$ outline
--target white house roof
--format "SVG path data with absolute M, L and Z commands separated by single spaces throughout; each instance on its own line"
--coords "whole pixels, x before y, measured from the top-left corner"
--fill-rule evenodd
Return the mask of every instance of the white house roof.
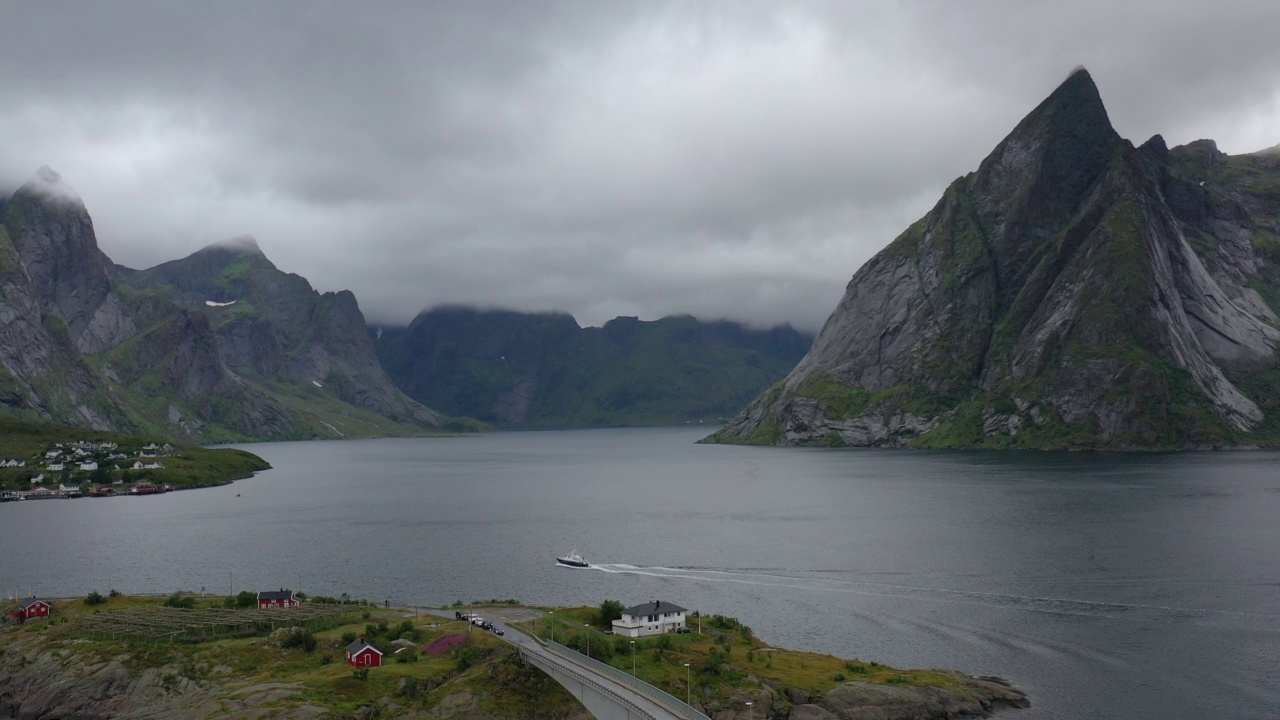
M 624 614 L 631 616 L 641 616 L 658 614 L 663 613 L 674 613 L 687 612 L 687 609 L 669 602 L 658 601 L 654 601 L 625 609 Z

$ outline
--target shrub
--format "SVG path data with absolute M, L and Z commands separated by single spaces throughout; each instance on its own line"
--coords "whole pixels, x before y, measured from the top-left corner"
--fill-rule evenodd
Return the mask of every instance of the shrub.
M 317 646 L 317 640 L 314 634 L 309 630 L 301 628 L 295 628 L 281 640 L 280 647 L 283 649 L 302 648 L 306 653 L 314 652 Z
M 419 661 L 419 654 L 417 648 L 412 646 L 409 646 L 397 652 L 396 657 L 398 663 L 415 663 Z
M 910 680 L 906 677 L 901 675 L 893 675 L 886 679 L 885 683 L 892 685 L 900 685 L 909 684 Z
M 247 608 L 255 607 L 257 603 L 257 594 L 252 591 L 242 591 L 236 595 L 235 600 L 236 607 Z
M 834 675 L 833 680 L 836 682 L 844 682 L 846 678 L 843 674 L 839 673 Z
M 84 601 L 86 605 L 91 605 L 89 606 L 105 604 L 108 599 L 96 591 L 91 591 L 86 597 Z
M 844 666 L 845 670 L 854 674 L 866 674 L 870 671 L 864 666 L 850 662 L 846 662 Z
M 455 651 L 454 656 L 457 670 L 462 671 L 467 669 L 481 658 L 481 651 L 475 645 L 466 645 Z
M 357 634 L 353 631 L 349 631 L 342 634 L 341 639 L 344 645 L 349 645 L 354 642 L 357 638 Z
M 621 618 L 624 607 L 620 601 L 612 600 L 604 600 L 601 605 L 595 619 L 597 625 L 603 628 L 607 629 L 612 626 L 612 621 Z
M 353 669 L 352 676 L 355 680 L 363 681 L 367 681 L 369 674 L 369 668 L 365 667 Z
M 416 643 L 419 639 L 420 634 L 419 630 L 415 628 L 411 620 L 406 619 L 397 625 L 390 634 L 391 639 L 406 639 Z
M 710 651 L 708 656 L 697 666 L 698 672 L 704 676 L 718 676 L 722 673 L 725 656 L 713 647 Z
M 166 599 L 164 606 L 168 607 L 186 609 L 193 609 L 195 605 L 194 598 L 190 596 L 186 596 L 179 592 L 175 592 Z
M 119 597 L 123 594 L 119 591 L 114 589 L 111 589 L 107 595 L 111 598 Z

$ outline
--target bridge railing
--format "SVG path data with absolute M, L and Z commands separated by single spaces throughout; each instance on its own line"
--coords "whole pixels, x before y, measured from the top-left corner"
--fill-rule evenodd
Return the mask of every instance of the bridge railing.
M 594 659 L 556 642 L 548 640 L 544 644 L 555 653 L 566 658 L 585 665 L 630 687 L 639 693 L 662 705 L 679 717 L 688 720 L 711 720 L 708 716 L 698 711 L 688 704 L 651 684 L 637 678 L 612 666 Z
M 572 675 L 575 680 L 590 686 L 613 701 L 620 704 L 639 717 L 648 718 L 652 720 L 658 719 L 650 712 L 591 677 L 588 672 L 574 667 L 571 663 L 550 663 L 560 671 Z M 536 654 L 530 653 L 525 649 L 526 654 L 533 655 L 536 659 Z

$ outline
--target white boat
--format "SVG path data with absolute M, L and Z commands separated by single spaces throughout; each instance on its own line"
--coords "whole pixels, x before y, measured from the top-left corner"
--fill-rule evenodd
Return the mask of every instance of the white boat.
M 564 556 L 556 558 L 557 563 L 572 567 L 584 568 L 589 567 L 588 561 L 579 554 L 576 550 Z

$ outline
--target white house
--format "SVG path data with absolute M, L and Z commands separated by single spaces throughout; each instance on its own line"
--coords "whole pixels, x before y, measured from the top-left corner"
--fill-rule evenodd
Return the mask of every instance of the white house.
M 52 472 L 61 472 L 66 466 L 62 463 L 50 463 L 46 468 Z
M 3 462 L 0 462 L 0 467 L 8 468 L 21 467 L 25 467 L 25 460 L 21 461 L 14 459 L 8 459 Z
M 629 608 L 623 611 L 621 619 L 612 621 L 613 634 L 629 637 L 639 637 L 677 631 L 686 626 L 686 609 L 670 602 L 654 601 Z
M 30 479 L 33 484 L 38 484 L 43 483 L 45 477 L 42 472 Z
M 145 464 L 137 460 L 133 465 L 132 468 L 136 470 L 142 470 L 163 469 L 164 465 L 157 461 Z
M 63 454 L 63 451 L 59 449 L 53 449 L 46 452 L 45 457 L 49 459 L 57 458 Z
M 83 462 L 79 466 L 80 471 L 94 471 L 98 469 L 98 462 L 90 460 L 92 461 Z

